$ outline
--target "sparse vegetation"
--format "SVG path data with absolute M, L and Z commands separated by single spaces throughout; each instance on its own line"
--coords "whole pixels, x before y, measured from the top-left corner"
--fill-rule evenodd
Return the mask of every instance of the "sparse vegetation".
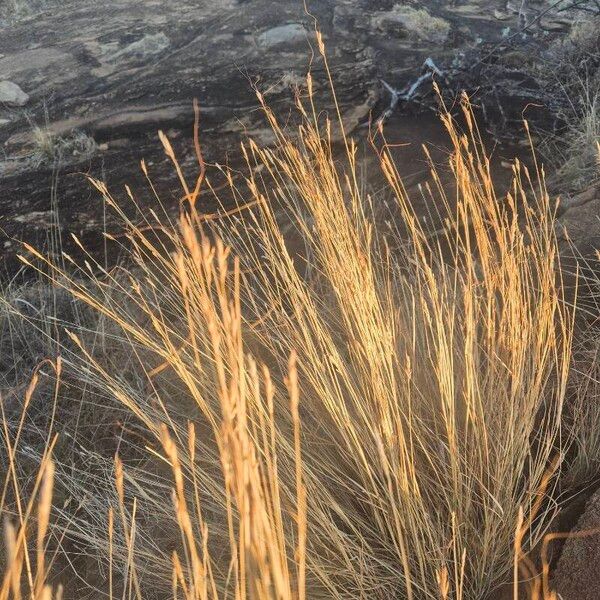
M 7 154 L 4 161 L 0 165 L 0 171 L 9 167 L 14 172 L 29 172 L 42 168 L 51 168 L 58 171 L 66 166 L 88 161 L 97 153 L 98 147 L 93 137 L 80 130 L 72 130 L 62 135 L 58 135 L 47 126 L 40 126 L 31 121 L 27 147 L 17 154 Z M 27 214 L 20 218 L 27 219 Z
M 60 136 L 55 134 L 47 127 L 41 127 L 37 125 L 32 125 L 32 149 L 30 159 L 33 167 L 38 167 L 43 164 L 48 165 L 61 166 L 63 163 L 93 156 L 97 148 L 96 144 L 93 138 L 81 131 L 73 131 L 67 136 Z
M 546 55 L 553 68 L 543 70 L 538 66 L 540 79 L 546 82 L 549 104 L 554 108 L 561 135 L 548 137 L 545 154 L 555 168 L 554 185 L 562 192 L 576 192 L 596 182 L 598 178 L 598 162 L 597 145 L 600 139 L 600 16 L 586 14 L 575 22 L 568 36 L 555 42 Z
M 390 10 L 385 12 L 378 16 L 377 21 L 379 26 L 385 29 L 392 30 L 397 29 L 399 34 L 408 37 L 416 37 L 432 42 L 443 44 L 446 40 L 449 34 L 450 26 L 448 22 L 441 18 L 433 16 L 423 8 L 416 8 L 398 3 L 393 6 Z

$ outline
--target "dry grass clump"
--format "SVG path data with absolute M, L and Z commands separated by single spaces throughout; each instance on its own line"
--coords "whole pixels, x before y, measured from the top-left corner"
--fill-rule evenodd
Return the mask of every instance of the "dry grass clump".
M 578 337 L 578 342 L 573 353 L 573 365 L 570 386 L 573 397 L 569 404 L 569 425 L 575 444 L 572 463 L 568 470 L 570 480 L 580 486 L 597 480 L 600 464 L 600 306 L 600 252 L 594 259 L 587 260 L 576 254 L 581 264 L 581 271 L 579 277 L 581 290 L 579 296 L 578 306 L 585 319 L 585 323 Z
M 0 572 L 2 576 L 0 587 L 0 598 L 16 600 L 27 597 L 37 600 L 50 600 L 53 596 L 48 580 L 53 558 L 48 556 L 47 545 L 50 529 L 50 520 L 54 475 L 54 464 L 50 458 L 56 439 L 50 427 L 40 460 L 34 469 L 24 473 L 21 469 L 21 454 L 28 449 L 22 439 L 28 407 L 35 392 L 38 378 L 36 373 L 22 396 L 23 406 L 20 418 L 13 425 L 6 416 L 4 400 L 0 400 L 2 432 L 0 446 L 3 465 L 2 489 L 0 493 L 0 512 L 4 521 L 5 552 L 0 555 Z M 57 598 L 61 597 L 63 589 L 59 588 Z
M 302 587 L 304 578 L 305 511 L 305 493 L 300 465 L 298 394 L 295 360 L 291 356 L 287 381 L 290 398 L 296 451 L 297 527 L 296 567 L 292 579 L 286 558 L 276 465 L 275 445 L 265 437 L 264 445 L 251 438 L 249 417 L 253 412 L 260 384 L 264 376 L 265 400 L 269 401 L 272 388 L 266 370 L 259 376 L 252 364 L 246 375 L 251 387 L 223 389 L 219 449 L 223 470 L 232 559 L 229 570 L 231 596 L 241 599 L 246 597 L 291 599 L 304 597 L 292 584 Z M 22 413 L 16 428 L 11 428 L 2 404 L 3 443 L 2 456 L 6 458 L 6 474 L 0 501 L 0 512 L 5 519 L 6 552 L 0 556 L 1 585 L 0 598 L 18 600 L 24 597 L 40 600 L 63 597 L 63 588 L 59 585 L 54 594 L 48 580 L 63 541 L 70 533 L 69 527 L 57 527 L 50 523 L 55 467 L 51 457 L 58 437 L 50 426 L 36 476 L 24 477 L 19 468 L 19 454 L 31 452 L 22 439 L 27 412 L 39 379 L 35 374 L 25 394 Z M 174 483 L 171 508 L 182 539 L 182 554 L 172 553 L 172 579 L 167 576 L 174 598 L 181 596 L 189 600 L 219 597 L 211 558 L 207 550 L 207 526 L 204 520 L 198 484 L 195 478 L 189 482 L 179 456 L 178 441 L 171 438 L 167 426 L 160 427 L 161 449 L 172 470 Z M 138 536 L 137 498 L 129 502 L 125 490 L 126 475 L 121 461 L 117 456 L 114 471 L 115 501 L 104 516 L 106 528 L 107 569 L 104 591 L 111 598 L 117 593 L 124 598 L 142 598 L 142 581 L 136 567 Z M 189 458 L 195 459 L 195 427 L 188 423 Z M 55 365 L 60 382 L 60 360 Z M 51 537 L 56 551 L 49 552 Z M 105 501 L 114 495 L 105 490 Z M 247 378 L 240 373 L 239 384 Z
M 35 168 L 43 164 L 54 165 L 61 165 L 65 162 L 93 156 L 97 150 L 97 146 L 94 139 L 83 132 L 79 131 L 74 131 L 69 135 L 65 137 L 57 136 L 47 128 L 41 128 L 34 125 L 32 133 L 33 143 L 32 158 Z
M 600 87 L 596 87 L 600 82 L 593 83 L 588 80 L 582 80 L 578 96 L 579 100 L 577 106 L 573 104 L 569 110 L 563 113 L 567 127 L 563 142 L 564 150 L 560 153 L 563 157 L 562 163 L 556 173 L 556 180 L 561 182 L 561 188 L 572 191 L 578 191 L 598 181 L 598 156 L 596 148 L 600 140 Z
M 131 417 L 116 466 L 97 469 L 91 494 L 81 471 L 60 467 L 60 480 L 77 507 L 62 530 L 99 561 L 93 585 L 131 599 L 157 595 L 190 598 L 336 598 L 479 599 L 514 577 L 517 598 L 520 561 L 541 539 L 556 508 L 555 488 L 569 440 L 562 434 L 562 414 L 571 355 L 572 314 L 561 297 L 552 206 L 541 177 L 516 162 L 512 189 L 498 198 L 467 98 L 463 98 L 464 134 L 446 112 L 442 116 L 454 148 L 448 163 L 455 177 L 455 190 L 443 189 L 435 171 L 423 192 L 434 199 L 446 228 L 433 237 L 415 213 L 385 144 L 380 148 L 381 167 L 395 198 L 399 227 L 382 228 L 373 199 L 364 193 L 357 176 L 356 145 L 341 132 L 346 151 L 343 161 L 334 160 L 331 140 L 342 119 L 323 120 L 313 104 L 311 76 L 306 97 L 297 103 L 304 122 L 292 137 L 262 103 L 277 141 L 273 149 L 261 149 L 251 141 L 242 148 L 249 167 L 243 188 L 224 170 L 238 207 L 209 216 L 195 208 L 201 188 L 213 190 L 197 144 L 200 175 L 190 187 L 165 136 L 160 137 L 180 176 L 185 209 L 177 222 L 148 210 L 143 224 L 131 221 L 101 182 L 93 182 L 124 221 L 130 263 L 109 272 L 91 256 L 79 267 L 65 254 L 73 270 L 53 265 L 31 247 L 25 262 L 45 261 L 51 281 L 118 329 L 114 337 L 138 367 L 125 369 L 97 354 L 81 330 L 67 334 L 81 355 L 68 365 L 99 402 L 116 401 Z M 524 559 L 524 575 L 532 580 L 532 597 L 549 596 Z M 298 233 L 297 240 L 282 234 L 283 226 Z
M 572 383 L 574 391 L 574 397 L 570 405 L 571 415 L 571 426 L 576 445 L 573 462 L 569 471 L 569 477 L 572 482 L 581 485 L 597 479 L 600 467 L 600 337 L 597 327 L 587 333 L 577 354 L 577 361 L 576 366 L 573 370 Z
M 550 137 L 547 141 L 546 153 L 550 162 L 557 168 L 552 181 L 560 191 L 577 192 L 598 180 L 597 145 L 600 139 L 600 16 L 587 15 L 575 22 L 568 36 L 557 40 L 547 53 L 548 64 L 538 68 L 537 76 L 544 85 L 549 105 L 553 110 L 560 125 L 560 135 Z
M 376 15 L 373 19 L 375 25 L 382 29 L 387 31 L 397 29 L 402 37 L 425 40 L 432 43 L 444 44 L 448 37 L 450 30 L 450 24 L 442 18 L 431 15 L 425 8 L 415 8 L 398 3 L 389 10 Z

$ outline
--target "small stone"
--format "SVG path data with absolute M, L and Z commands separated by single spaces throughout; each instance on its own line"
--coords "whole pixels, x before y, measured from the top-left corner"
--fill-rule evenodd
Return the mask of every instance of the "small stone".
M 0 81 L 0 104 L 5 104 L 9 106 L 15 106 L 20 107 L 25 105 L 29 100 L 29 95 L 24 92 L 18 85 L 10 81 L 4 80 L 6 81 Z
M 540 22 L 540 27 L 544 30 L 550 32 L 563 32 L 567 30 L 571 27 L 571 23 L 565 19 L 555 18 L 550 18 L 546 19 L 542 19 Z
M 511 16 L 508 12 L 500 10 L 501 9 L 495 9 L 493 13 L 494 17 L 498 20 L 506 20 L 510 18 L 511 18 Z
M 101 151 L 106 151 L 110 148 L 109 147 L 108 143 L 102 143 L 98 145 L 98 150 Z
M 264 48 L 269 49 L 286 44 L 294 44 L 306 40 L 306 36 L 307 34 L 305 28 L 300 23 L 293 23 L 279 26 L 267 30 L 260 34 L 258 38 L 258 44 Z
M 4 118 L 0 118 L 0 127 L 1 127 L 10 123 L 11 122 L 10 119 Z

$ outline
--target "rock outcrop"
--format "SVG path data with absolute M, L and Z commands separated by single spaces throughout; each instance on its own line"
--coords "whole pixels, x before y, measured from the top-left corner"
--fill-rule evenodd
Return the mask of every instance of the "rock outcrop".
M 600 248 L 600 185 L 596 184 L 569 198 L 565 198 L 563 209 L 564 211 L 558 222 L 558 238 L 565 243 L 569 241 L 574 247 L 575 253 L 585 259 L 593 259 Z
M 48 235 L 41 221 L 26 216 L 53 212 L 64 233 L 74 232 L 92 244 L 100 243 L 99 231 L 109 227 L 101 201 L 92 190 L 82 173 L 105 178 L 110 188 L 119 191 L 126 182 L 144 198 L 152 196 L 136 165 L 143 156 L 165 205 L 176 208 L 179 199 L 174 174 L 157 141 L 157 129 L 167 131 L 186 169 L 194 169 L 190 136 L 193 119 L 192 99 L 197 97 L 202 109 L 202 144 L 207 162 L 236 163 L 240 139 L 247 134 L 266 144 L 271 138 L 258 107 L 253 87 L 260 89 L 278 114 L 287 119 L 296 86 L 300 86 L 311 62 L 315 19 L 323 33 L 344 121 L 349 130 L 355 130 L 385 109 L 391 99 L 380 80 L 400 90 L 418 79 L 425 59 L 431 58 L 444 74 L 441 83 L 456 92 L 463 87 L 478 88 L 484 105 L 504 104 L 499 130 L 506 131 L 512 114 L 519 121 L 524 104 L 535 98 L 535 83 L 521 74 L 518 67 L 493 61 L 494 53 L 505 45 L 516 46 L 532 60 L 553 35 L 542 29 L 537 15 L 545 14 L 546 4 L 529 1 L 514 11 L 494 0 L 423 1 L 414 4 L 383 0 L 322 0 L 308 3 L 309 15 L 298 0 L 160 0 L 95 2 L 91 0 L 66 0 L 62 2 L 41 2 L 40 12 L 19 20 L 0 22 L 0 81 L 11 82 L 12 96 L 0 106 L 0 225 L 6 236 L 41 243 Z M 322 63 L 316 58 L 311 66 L 321 108 L 332 108 Z M 432 101 L 430 82 L 412 96 L 410 108 L 400 102 L 394 114 L 419 110 Z M 18 245 L 14 244 L 3 253 L 10 272 Z
M 562 552 L 552 579 L 552 586 L 562 600 L 597 600 L 600 596 L 600 572 L 597 567 L 600 563 L 600 492 L 596 492 L 588 501 L 584 511 L 573 531 L 575 535 L 567 539 L 563 547 Z

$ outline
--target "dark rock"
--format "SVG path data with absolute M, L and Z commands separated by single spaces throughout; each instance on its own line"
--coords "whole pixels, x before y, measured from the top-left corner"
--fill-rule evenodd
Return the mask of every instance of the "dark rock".
M 593 258 L 600 247 L 600 188 L 595 185 L 580 193 L 564 200 L 562 210 L 564 211 L 558 222 L 558 236 L 565 246 L 568 240 L 573 244 L 576 253 L 585 259 Z
M 590 535 L 570 537 L 566 540 L 552 580 L 552 586 L 562 600 L 597 600 L 600 596 L 600 572 L 598 568 L 600 560 L 600 492 L 596 492 L 587 503 L 584 512 L 573 531 L 576 534 L 588 533 Z
M 503 41 L 504 24 L 493 16 L 496 0 L 452 3 L 424 0 L 417 8 L 391 0 L 321 0 L 308 2 L 309 15 L 298 0 L 213 1 L 209 0 L 114 0 L 108 3 L 89 0 L 43 2 L 43 11 L 20 22 L 11 18 L 0 32 L 0 80 L 26 82 L 30 97 L 27 114 L 0 106 L 0 212 L 3 216 L 2 229 L 8 236 L 38 244 L 44 240 L 22 214 L 48 211 L 53 196 L 66 239 L 68 231 L 101 240 L 96 224 L 103 220 L 103 205 L 82 173 L 101 177 L 118 196 L 126 183 L 145 199 L 149 187 L 136 168 L 142 156 L 149 165 L 154 184 L 168 210 L 178 211 L 179 197 L 177 178 L 157 139 L 157 130 L 171 131 L 174 146 L 190 179 L 195 173 L 191 135 L 193 122 L 192 99 L 197 98 L 201 107 L 201 144 L 207 161 L 240 167 L 239 142 L 246 133 L 265 144 L 272 140 L 257 104 L 254 86 L 263 92 L 276 114 L 291 125 L 290 110 L 296 88 L 302 88 L 314 46 L 314 16 L 322 29 L 340 110 L 349 133 L 365 139 L 370 111 L 376 119 L 390 101 L 382 92 L 381 79 L 400 89 L 419 78 L 424 60 L 430 57 L 450 76 L 449 96 L 464 88 L 483 90 L 481 74 L 492 62 L 480 58 Z M 58 160 L 30 160 L 41 131 L 47 140 L 72 140 L 76 131 L 87 137 L 96 151 L 88 153 L 57 152 Z M 316 57 L 311 64 L 319 108 L 332 114 L 333 106 L 322 62 Z M 395 115 L 412 114 L 436 106 L 429 81 L 415 96 L 413 105 L 399 105 Z M 518 115 L 532 97 L 519 83 L 509 82 L 502 98 Z M 517 40 L 528 56 L 535 55 L 535 39 Z M 487 78 L 502 88 L 502 65 L 497 65 Z M 15 244 L 10 252 L 0 253 L 8 261 L 14 260 Z M 419 146 L 424 138 L 407 140 Z M 109 219 L 106 228 L 117 227 Z

